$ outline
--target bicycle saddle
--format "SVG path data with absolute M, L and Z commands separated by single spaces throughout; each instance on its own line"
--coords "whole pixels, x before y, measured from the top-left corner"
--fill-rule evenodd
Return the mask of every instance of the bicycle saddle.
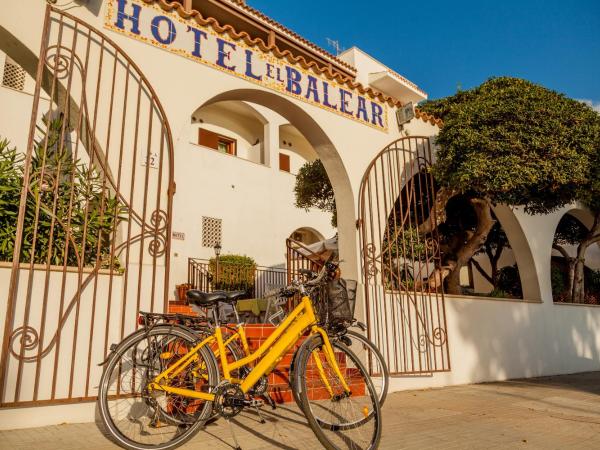
M 189 302 L 201 307 L 209 307 L 213 306 L 218 302 L 225 301 L 227 297 L 225 292 L 212 292 L 210 293 L 197 290 L 187 290 L 186 296 Z
M 221 291 L 210 292 L 210 293 L 192 289 L 187 291 L 186 296 L 189 302 L 201 307 L 211 307 L 215 305 L 219 302 L 234 303 L 243 297 L 246 293 L 245 291 L 233 291 L 229 292 Z

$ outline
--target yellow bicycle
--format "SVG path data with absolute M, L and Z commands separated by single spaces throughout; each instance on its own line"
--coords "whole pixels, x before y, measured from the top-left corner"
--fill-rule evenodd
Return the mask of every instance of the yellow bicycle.
M 166 450 L 178 447 L 193 437 L 215 413 L 229 421 L 247 407 L 261 407 L 264 403 L 253 396 L 254 389 L 276 366 L 283 356 L 304 339 L 294 358 L 295 363 L 291 383 L 297 401 L 315 435 L 324 447 L 330 449 L 375 449 L 379 443 L 381 432 L 381 413 L 377 394 L 363 362 L 342 342 L 330 340 L 325 330 L 321 327 L 307 290 L 319 284 L 326 274 L 324 267 L 316 279 L 303 283 L 297 282 L 287 288 L 285 292 L 298 292 L 303 296 L 299 304 L 260 347 L 240 359 L 230 359 L 226 346 L 227 339 L 219 325 L 193 330 L 180 323 L 153 325 L 137 331 L 112 348 L 99 384 L 98 404 L 101 420 L 112 439 L 124 448 L 135 450 L 148 449 Z M 221 297 L 216 293 L 204 295 L 203 306 L 213 306 Z M 235 445 L 239 447 L 232 428 Z

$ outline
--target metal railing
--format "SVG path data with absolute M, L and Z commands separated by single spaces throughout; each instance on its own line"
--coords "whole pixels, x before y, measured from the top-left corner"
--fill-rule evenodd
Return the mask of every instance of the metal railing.
M 315 253 L 302 243 L 298 241 L 289 238 L 286 240 L 287 258 L 287 282 L 290 283 L 295 278 L 299 278 L 299 269 L 308 269 L 317 272 L 322 268 L 324 263 L 321 257 Z
M 274 288 L 279 287 L 284 287 L 287 283 L 287 273 L 285 269 L 260 266 L 251 267 L 219 261 L 219 269 L 215 271 L 216 265 L 211 266 L 210 260 L 194 258 L 188 258 L 188 282 L 193 288 L 208 292 L 219 290 L 246 290 L 249 297 L 258 298 L 263 297 L 265 293 Z
M 27 142 L 23 161 L 13 167 L 21 179 L 18 211 L 13 217 L 11 233 L 14 237 L 11 268 L 0 361 L 0 408 L 94 400 L 102 368 L 98 366 L 110 350 L 110 344 L 121 340 L 137 328 L 136 312 L 141 309 L 161 313 L 168 306 L 172 199 L 174 188 L 173 141 L 166 115 L 152 86 L 128 54 L 108 37 L 76 17 L 47 5 L 44 23 Z

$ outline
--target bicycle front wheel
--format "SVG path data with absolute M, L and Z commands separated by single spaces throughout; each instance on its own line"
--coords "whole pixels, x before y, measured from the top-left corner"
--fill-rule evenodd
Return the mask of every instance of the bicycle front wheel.
M 186 442 L 200 430 L 212 413 L 212 402 L 195 399 L 160 391 L 149 391 L 146 386 L 157 376 L 189 352 L 199 341 L 199 337 L 183 328 L 165 325 L 155 327 L 149 331 L 136 332 L 125 339 L 108 359 L 99 386 L 98 403 L 101 420 L 112 438 L 122 447 L 132 450 L 170 450 Z M 171 381 L 170 386 L 186 389 L 208 392 L 219 383 L 218 369 L 212 350 L 203 346 L 197 353 L 194 361 Z
M 298 401 L 312 429 L 323 446 L 328 449 L 373 449 L 377 447 L 381 436 L 381 413 L 378 396 L 366 368 L 357 356 L 345 345 L 339 341 L 331 342 L 334 352 L 334 362 L 327 358 L 323 339 L 319 334 L 308 338 L 299 350 L 297 364 L 294 376 L 294 382 Z M 343 382 L 333 366 L 337 365 L 344 381 Z M 349 387 L 350 393 L 345 389 L 344 382 Z
M 347 330 L 346 333 L 338 338 L 343 344 L 350 348 L 355 355 L 359 358 L 368 371 L 372 382 L 378 395 L 380 406 L 383 407 L 387 394 L 389 386 L 389 372 L 383 356 L 375 344 L 362 334 L 353 330 Z

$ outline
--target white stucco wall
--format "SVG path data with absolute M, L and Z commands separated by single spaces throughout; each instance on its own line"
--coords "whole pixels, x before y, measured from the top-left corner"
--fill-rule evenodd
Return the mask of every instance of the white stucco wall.
M 235 99 L 260 103 L 266 109 L 274 109 L 304 135 L 317 154 L 330 169 L 343 221 L 340 225 L 340 239 L 347 277 L 358 278 L 357 238 L 355 224 L 358 191 L 365 167 L 382 148 L 402 135 L 394 122 L 393 109 L 389 110 L 389 130 L 381 131 L 288 96 L 274 95 L 273 91 L 115 33 L 103 30 L 131 56 L 150 80 L 165 109 L 173 131 L 177 193 L 174 200 L 173 231 L 185 232 L 185 241 L 173 240 L 171 284 L 185 280 L 187 257 L 212 257 L 213 249 L 201 247 L 201 216 L 223 218 L 223 252 L 245 253 L 256 257 L 259 263 L 268 265 L 283 262 L 283 240 L 298 227 L 311 226 L 327 237 L 332 231 L 327 214 L 306 213 L 291 207 L 282 211 L 282 205 L 291 205 L 294 177 L 278 171 L 277 160 L 281 145 L 278 131 L 281 123 L 270 122 L 264 131 L 266 160 L 264 165 L 201 148 L 190 142 L 194 132 L 189 115 L 215 96 L 226 94 Z M 550 289 L 550 262 L 552 237 L 563 210 L 549 216 L 528 216 L 518 210 L 503 212 L 503 225 L 516 250 L 515 256 L 526 288 L 525 302 L 448 297 L 446 304 L 452 372 L 430 376 L 393 379 L 393 389 L 425 387 L 600 369 L 600 308 L 590 306 L 570 306 L 553 304 Z M 66 422 L 94 420 L 94 403 L 38 408 L 0 409 L 0 429 Z M 37 55 L 45 1 L 31 0 L 27 2 L 10 2 L 5 5 L 0 23 Z M 0 111 L 0 133 L 5 133 L 20 147 L 25 141 L 22 123 L 29 123 L 28 101 L 12 99 L 18 115 L 5 108 Z M 105 12 L 97 0 L 91 2 L 92 8 L 78 7 L 69 11 L 102 30 Z M 405 126 L 405 133 L 412 136 L 435 136 L 437 128 L 416 118 Z M 0 294 L 7 284 L 5 268 L 0 274 Z M 0 92 L 7 99 L 25 94 Z M 0 303 L 0 323 L 7 307 Z M 177 74 L 177 82 L 173 84 L 173 74 Z

